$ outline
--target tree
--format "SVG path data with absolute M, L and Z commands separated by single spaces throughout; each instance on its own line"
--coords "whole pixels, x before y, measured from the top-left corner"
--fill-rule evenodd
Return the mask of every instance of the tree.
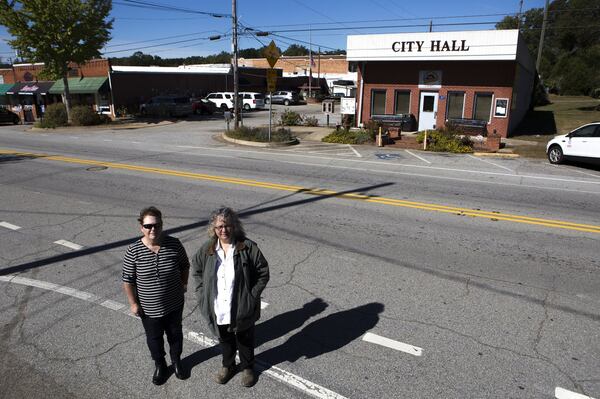
M 70 117 L 71 103 L 67 77 L 70 63 L 84 64 L 88 60 L 100 57 L 100 49 L 109 41 L 113 20 L 107 19 L 112 7 L 112 0 L 0 0 L 0 23 L 5 26 L 14 39 L 7 42 L 19 52 L 21 57 L 31 62 L 44 62 L 44 69 L 42 76 L 53 80 L 62 78 L 65 89 L 63 95 L 69 121 Z
M 309 54 L 309 50 L 304 46 L 296 44 L 291 44 L 283 53 L 283 55 L 288 56 L 304 56 Z

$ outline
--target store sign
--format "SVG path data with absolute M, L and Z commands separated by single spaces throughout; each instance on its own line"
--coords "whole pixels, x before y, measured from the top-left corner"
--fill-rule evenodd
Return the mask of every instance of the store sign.
M 339 100 L 341 100 L 340 104 L 341 114 L 346 114 L 353 115 L 355 114 L 356 106 L 356 99 L 353 97 L 343 97 Z
M 441 60 L 515 60 L 517 56 L 517 49 L 519 41 L 519 30 L 512 30 L 457 31 L 449 32 L 392 33 L 364 35 L 349 35 L 347 39 L 347 61 L 397 61 L 401 60 L 418 61 Z
M 422 52 L 425 45 L 425 51 L 434 52 L 462 52 L 469 51 L 470 48 L 467 44 L 467 40 L 454 40 L 448 41 L 436 40 L 432 40 L 427 43 L 424 41 L 397 41 L 392 43 L 392 50 L 395 52 Z
M 441 88 L 442 82 L 442 71 L 438 70 L 426 70 L 424 71 L 419 71 L 419 88 L 427 88 L 432 89 Z
M 23 92 L 34 92 L 40 89 L 39 88 L 39 87 L 35 85 L 27 85 L 25 86 L 18 91 Z

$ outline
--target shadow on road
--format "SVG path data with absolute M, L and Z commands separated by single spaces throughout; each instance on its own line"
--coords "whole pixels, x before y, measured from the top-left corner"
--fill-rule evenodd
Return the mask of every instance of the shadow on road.
M 265 351 L 256 357 L 270 365 L 276 365 L 286 361 L 294 362 L 303 357 L 309 359 L 337 350 L 345 346 L 376 326 L 379 321 L 379 314 L 383 312 L 384 304 L 374 302 L 351 309 L 334 313 L 314 321 L 292 336 L 283 344 Z

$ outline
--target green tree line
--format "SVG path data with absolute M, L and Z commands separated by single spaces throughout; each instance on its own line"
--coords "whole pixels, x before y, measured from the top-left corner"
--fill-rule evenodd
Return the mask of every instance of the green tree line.
M 552 92 L 563 95 L 600 95 L 600 0 L 554 0 L 549 3 L 548 15 L 539 73 L 545 86 Z M 538 52 L 539 43 L 543 20 L 543 8 L 533 8 L 522 14 L 521 19 L 520 30 L 532 56 L 536 59 Z M 514 16 L 507 16 L 496 25 L 496 29 L 517 29 L 520 18 Z
M 138 51 L 127 57 L 116 57 L 110 59 L 112 65 L 131 66 L 171 66 L 201 64 L 209 64 L 230 63 L 232 58 L 232 54 L 228 52 L 223 51 L 217 54 L 205 56 L 193 56 L 182 58 L 163 58 Z M 285 51 L 279 50 L 282 55 L 287 56 L 305 56 L 309 55 L 309 49 L 303 45 L 291 44 Z M 264 58 L 263 52 L 266 47 L 248 48 L 239 50 L 238 54 L 240 58 Z M 345 50 L 339 49 L 330 51 L 321 51 L 320 55 L 345 54 Z M 313 54 L 316 60 L 317 55 L 314 51 Z

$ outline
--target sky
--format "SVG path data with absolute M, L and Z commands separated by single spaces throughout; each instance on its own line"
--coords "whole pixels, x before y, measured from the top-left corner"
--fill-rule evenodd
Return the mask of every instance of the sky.
M 274 40 L 277 46 L 284 50 L 293 43 L 327 51 L 346 48 L 346 35 L 403 32 L 423 32 L 429 30 L 430 20 L 434 31 L 476 30 L 494 29 L 494 24 L 508 14 L 516 14 L 520 7 L 521 0 L 288 0 L 237 0 L 237 10 L 239 25 L 239 49 L 261 47 Z M 114 20 L 111 40 L 102 50 L 104 57 L 126 57 L 137 51 L 166 58 L 209 55 L 232 50 L 231 38 L 232 26 L 232 0 L 194 0 L 184 2 L 180 0 L 114 0 L 111 15 Z M 0 25 L 0 56 L 5 63 L 16 54 L 5 41 L 10 37 L 5 28 Z M 523 0 L 523 11 L 544 6 L 545 0 Z M 147 4 L 184 9 L 179 11 L 175 10 L 158 9 Z M 258 37 L 250 32 L 268 31 L 270 36 Z M 212 36 L 221 36 L 220 40 L 208 40 Z

